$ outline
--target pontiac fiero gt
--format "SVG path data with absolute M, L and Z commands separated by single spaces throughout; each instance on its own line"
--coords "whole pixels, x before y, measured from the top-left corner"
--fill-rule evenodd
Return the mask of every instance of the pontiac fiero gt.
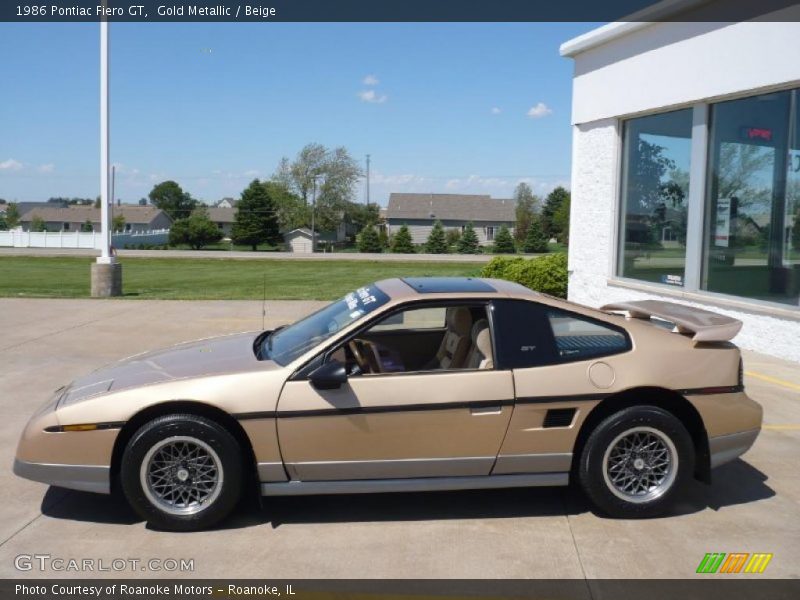
M 20 441 L 14 466 L 17 475 L 56 486 L 103 493 L 119 488 L 137 512 L 156 527 L 179 530 L 206 528 L 229 514 L 253 479 L 265 496 L 564 485 L 574 478 L 600 511 L 624 518 L 664 513 L 691 477 L 710 482 L 710 469 L 745 453 L 759 434 L 763 409 L 744 393 L 740 350 L 730 342 L 742 325 L 734 319 L 682 305 L 653 301 L 628 302 L 592 309 L 538 293 L 507 281 L 463 278 L 388 279 L 360 289 L 289 326 L 270 331 L 223 336 L 135 356 L 93 372 L 56 391 L 51 400 L 31 418 Z

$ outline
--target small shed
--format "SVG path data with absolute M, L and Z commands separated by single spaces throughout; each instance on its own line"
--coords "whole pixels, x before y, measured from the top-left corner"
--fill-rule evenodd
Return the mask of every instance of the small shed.
M 287 251 L 299 253 L 312 253 L 312 233 L 310 229 L 302 227 L 290 231 L 284 234 L 284 240 L 286 244 Z

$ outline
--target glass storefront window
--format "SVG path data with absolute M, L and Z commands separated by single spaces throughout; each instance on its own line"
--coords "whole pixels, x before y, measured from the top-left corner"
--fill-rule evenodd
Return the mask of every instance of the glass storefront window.
M 800 137 L 797 89 L 718 103 L 711 106 L 711 123 L 707 183 L 704 255 L 701 288 L 709 291 L 749 298 L 797 305 L 800 292 Z
M 683 286 L 685 273 L 687 217 L 692 124 L 692 109 L 684 110 L 632 119 L 625 121 L 623 135 L 620 244 L 618 275 L 635 279 L 679 286 Z

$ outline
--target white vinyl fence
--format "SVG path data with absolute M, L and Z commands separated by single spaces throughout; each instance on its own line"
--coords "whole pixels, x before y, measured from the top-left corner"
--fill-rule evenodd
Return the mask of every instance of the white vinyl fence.
M 0 231 L 0 247 L 33 248 L 65 248 L 98 249 L 102 238 L 98 232 L 29 232 L 17 230 L 10 231 Z M 157 245 L 168 243 L 169 229 L 163 229 L 141 232 L 112 234 L 112 245 L 120 250 L 126 246 L 135 246 L 141 244 Z

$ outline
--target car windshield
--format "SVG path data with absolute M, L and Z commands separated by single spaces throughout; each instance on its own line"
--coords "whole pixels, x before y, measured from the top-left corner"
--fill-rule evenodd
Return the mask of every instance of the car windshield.
M 283 366 L 294 360 L 307 351 L 318 345 L 336 333 L 388 302 L 389 297 L 375 285 L 374 284 L 360 288 L 303 319 L 289 326 L 277 330 L 263 340 L 259 355 L 262 360 L 269 359 Z

